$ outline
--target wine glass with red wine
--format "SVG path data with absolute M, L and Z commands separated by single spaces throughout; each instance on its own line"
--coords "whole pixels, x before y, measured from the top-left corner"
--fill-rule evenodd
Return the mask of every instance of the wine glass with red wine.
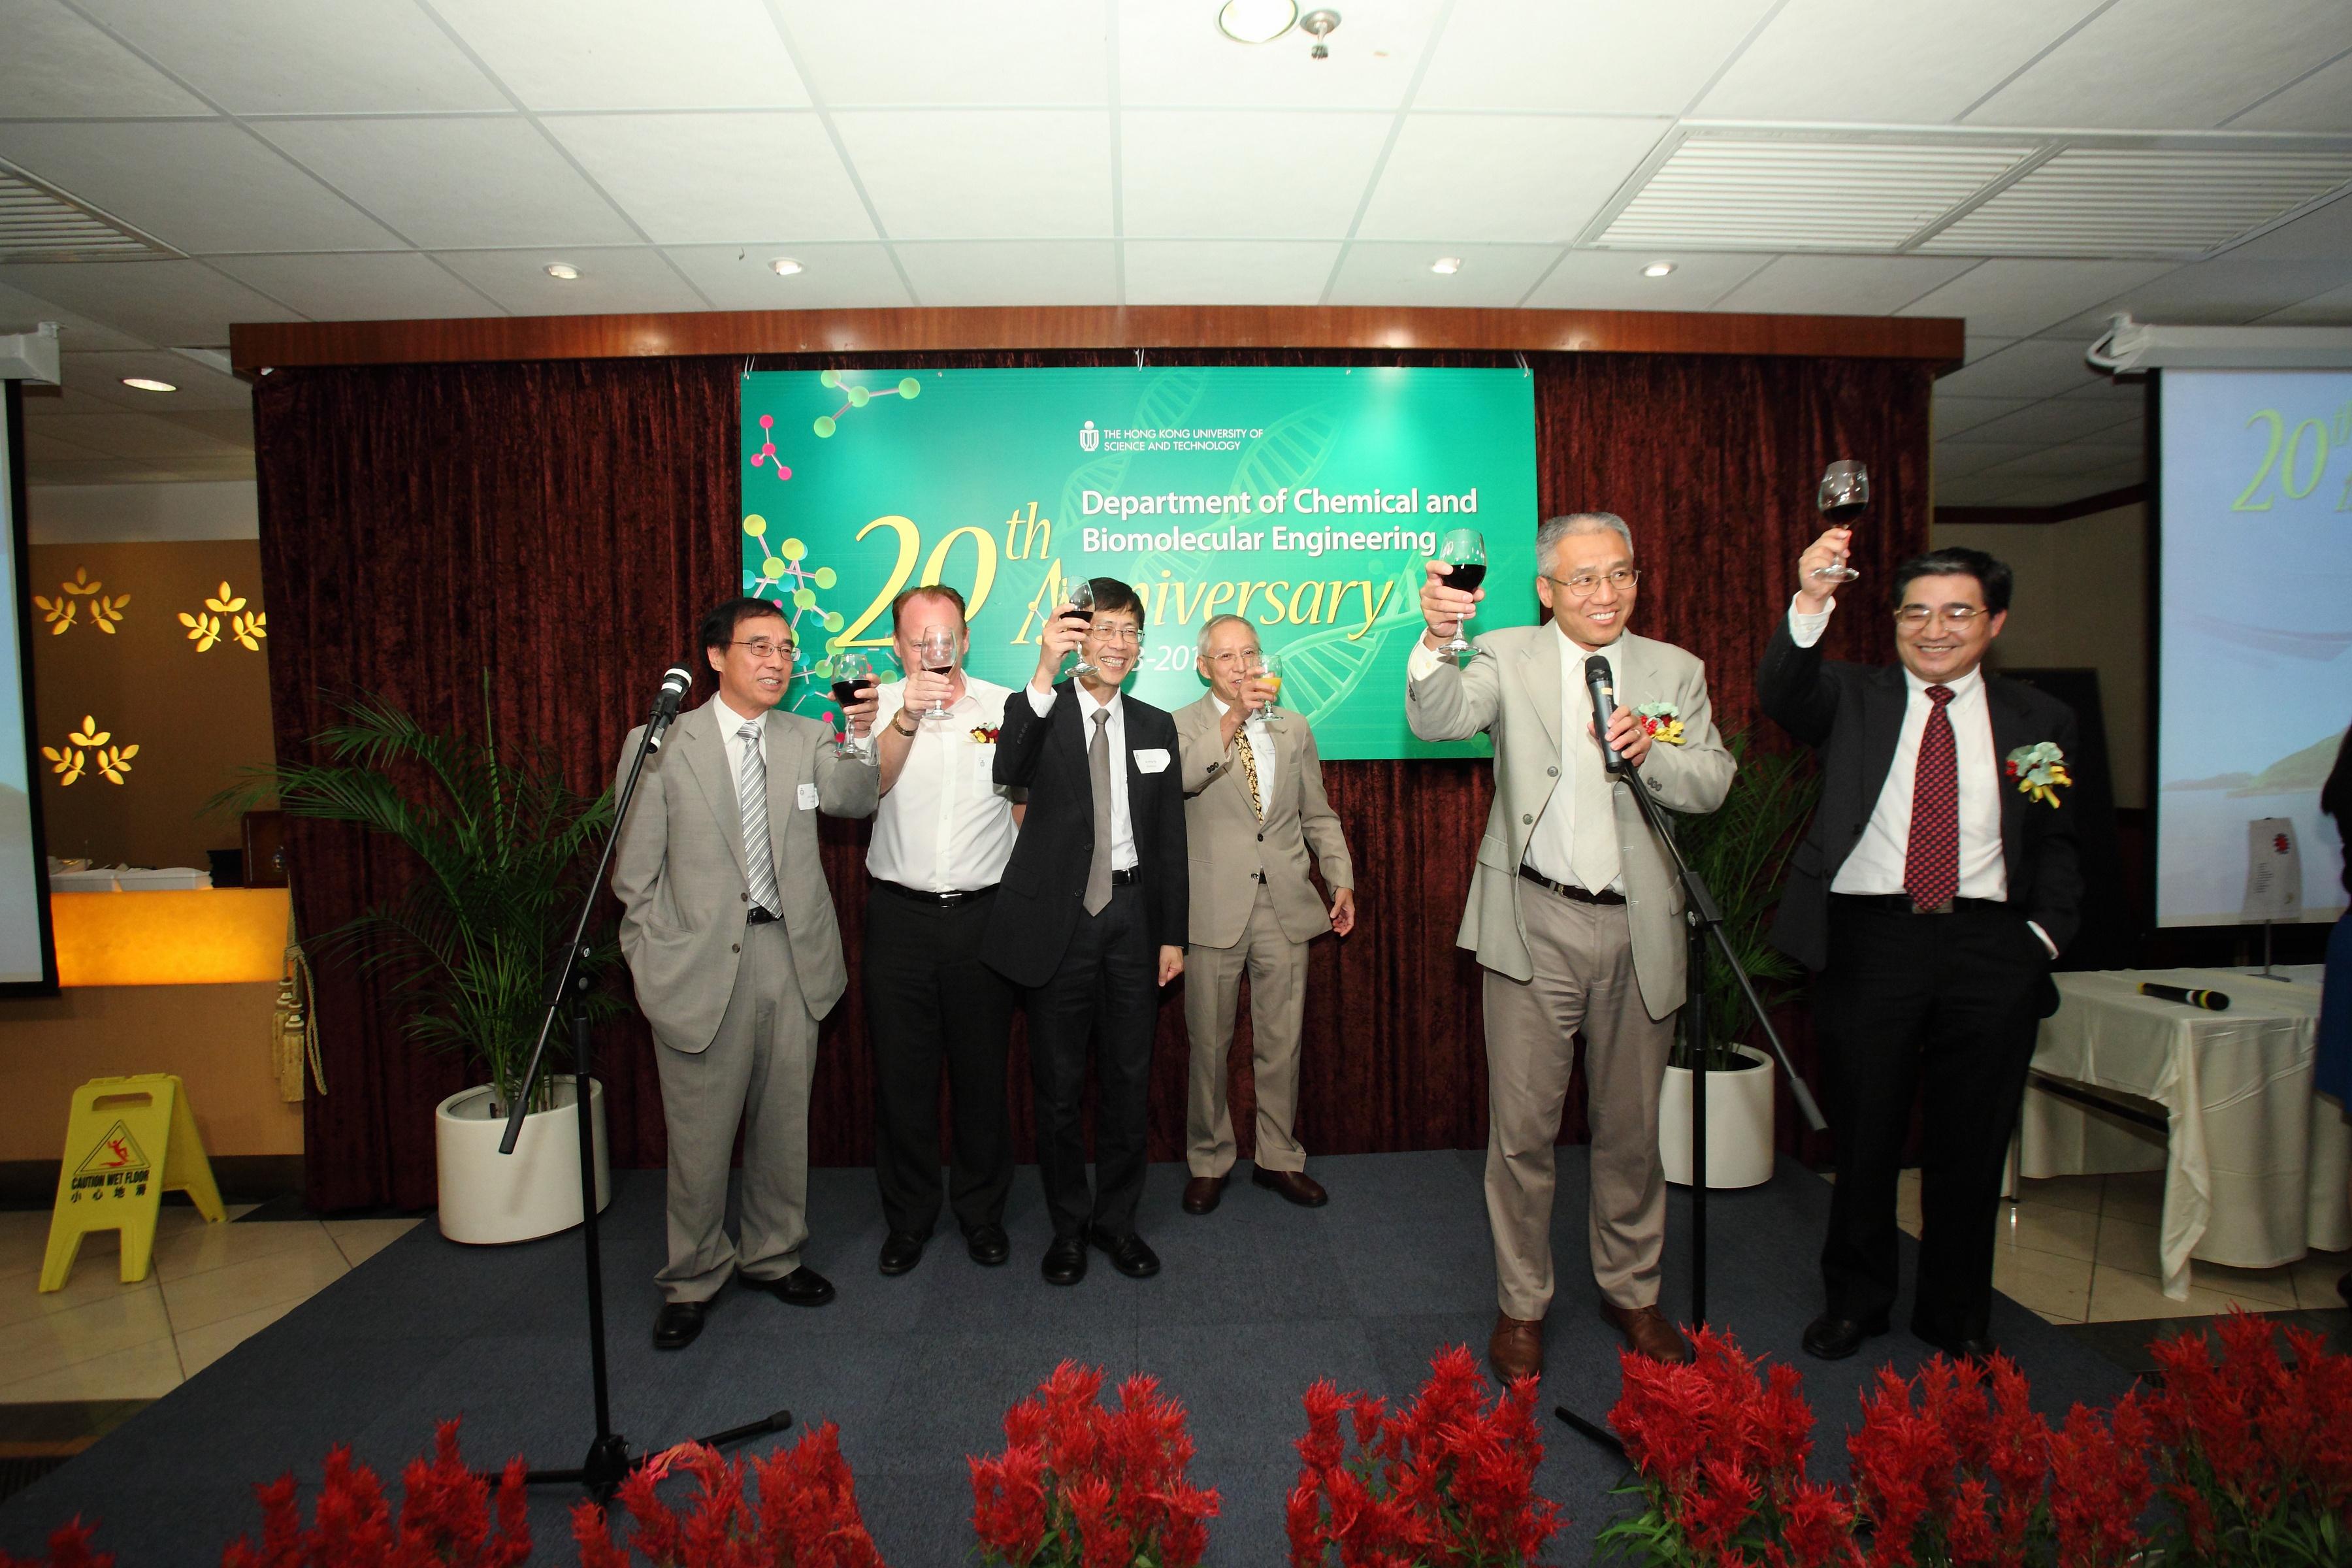
M 918 659 L 928 672 L 943 677 L 952 673 L 957 653 L 954 635 L 945 626 L 934 626 L 925 630 L 917 646 Z M 944 701 L 935 698 L 926 715 L 927 720 L 944 717 L 949 709 Z
M 1090 626 L 1095 611 L 1095 597 L 1090 579 L 1082 578 L 1070 581 L 1066 599 L 1066 607 L 1061 614 L 1075 616 Z M 1096 673 L 1096 668 L 1080 649 L 1076 662 L 1069 671 L 1074 678 Z
M 846 710 L 858 701 L 863 689 L 873 683 L 875 671 L 870 658 L 859 650 L 848 649 L 835 657 L 830 693 L 843 711 L 841 731 L 836 742 L 836 755 L 846 757 L 857 753 L 859 743 L 852 737 Z
M 1866 510 L 1870 496 L 1868 470 L 1861 461 L 1842 458 L 1827 466 L 1817 491 L 1817 507 L 1834 527 L 1847 527 Z M 1847 583 L 1861 576 L 1841 555 L 1837 563 L 1813 570 L 1815 577 Z
M 1452 568 L 1444 582 L 1447 587 L 1474 594 L 1482 584 L 1487 570 L 1487 556 L 1482 532 L 1465 528 L 1448 531 L 1442 541 L 1438 559 Z M 1461 633 L 1467 627 L 1458 627 L 1455 637 L 1440 649 L 1441 653 L 1458 658 L 1475 651 Z M 1465 622 L 1474 612 L 1465 612 Z

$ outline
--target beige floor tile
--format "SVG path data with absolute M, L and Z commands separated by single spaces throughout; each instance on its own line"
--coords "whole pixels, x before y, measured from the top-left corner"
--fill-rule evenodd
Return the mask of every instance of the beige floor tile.
M 2192 1260 L 2192 1288 L 2221 1293 L 2250 1304 L 2263 1303 L 2257 1310 L 2282 1310 L 2298 1307 L 2293 1264 L 2264 1269 L 2245 1269 Z
M 2299 1307 L 2307 1310 L 2341 1310 L 2347 1305 L 2336 1283 L 2352 1270 L 2352 1254 L 2315 1252 L 2290 1268 Z
M 349 1271 L 349 1265 L 324 1230 L 313 1227 L 314 1242 L 173 1279 L 163 1279 L 163 1291 L 174 1331 L 183 1333 L 270 1306 L 303 1301 Z
M 159 1235 L 154 1252 L 154 1269 L 159 1278 L 169 1281 L 268 1256 L 333 1244 L 321 1224 L 314 1219 L 304 1221 L 184 1225 L 167 1236 Z
M 2093 1258 L 2101 1220 L 2095 1212 L 2052 1204 L 2036 1198 L 2005 1205 L 1996 1226 L 1997 1245 L 2003 1248 L 2013 1248 L 2087 1260 Z
M 38 1403 L 69 1401 L 158 1398 L 179 1386 L 184 1379 L 174 1342 L 169 1337 L 0 1384 L 0 1404 Z
M 179 1333 L 176 1337 L 183 1370 L 192 1378 L 250 1337 L 295 1309 L 300 1302 L 289 1300 Z
M 157 1289 L 152 1268 L 146 1280 L 124 1283 L 120 1278 L 120 1257 L 114 1234 L 101 1233 L 85 1238 L 64 1286 L 57 1292 L 39 1292 L 39 1266 L 0 1279 L 0 1346 L 5 1343 L 9 1326 L 55 1312 L 75 1310 L 91 1303 Z
M 326 1220 L 323 1226 L 354 1268 L 422 1222 L 422 1216 L 406 1218 L 365 1220 Z
M 1996 1252 L 1992 1284 L 1997 1291 L 2055 1321 L 2078 1322 L 2085 1321 L 2090 1300 L 2094 1265 L 2088 1258 L 2074 1258 L 2025 1249 L 2003 1247 Z
M 47 1312 L 13 1323 L 0 1332 L 0 1379 L 20 1380 L 171 1337 L 173 1328 L 159 1290 L 133 1288 L 68 1310 Z
M 2036 1180 L 2019 1180 L 2018 1190 L 2019 1202 L 2099 1213 L 2102 1202 L 2105 1178 L 2097 1175 L 2071 1175 Z
M 2160 1251 L 2160 1230 L 2158 1226 L 2105 1215 L 2100 1218 L 2095 1256 L 2099 1265 L 2160 1280 L 2163 1271 Z
M 2177 1301 L 2164 1295 L 2159 1282 L 2155 1279 L 2101 1265 L 2094 1272 L 2088 1321 L 2101 1321 L 2217 1315 L 2238 1304 L 2256 1312 L 2275 1310 L 2273 1303 L 2192 1285 L 2188 1301 Z
M 2117 1173 L 2105 1177 L 2102 1218 L 2121 1219 L 2142 1225 L 2156 1226 L 2161 1223 L 2165 1174 L 2163 1171 Z

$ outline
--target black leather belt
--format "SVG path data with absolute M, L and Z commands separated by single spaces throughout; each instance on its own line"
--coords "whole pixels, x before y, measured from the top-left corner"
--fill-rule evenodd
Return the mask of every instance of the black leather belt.
M 1593 892 L 1582 888 L 1553 881 L 1535 870 L 1531 866 L 1522 863 L 1518 871 L 1520 878 L 1571 900 L 1593 905 L 1618 906 L 1626 903 L 1623 895 L 1613 891 Z
M 782 918 L 778 915 L 761 906 L 751 906 L 747 918 L 747 925 L 757 925 L 774 922 Z
M 997 889 L 997 885 L 973 889 L 935 891 L 915 889 L 886 879 L 876 879 L 875 887 L 912 901 L 929 905 L 947 907 L 993 894 Z
M 1141 881 L 1139 866 L 1112 871 L 1111 878 L 1112 886 L 1132 886 Z
M 1875 911 L 1906 915 L 1939 915 L 1966 910 L 1981 910 L 2018 913 L 2011 905 L 2002 900 L 1955 898 L 1942 904 L 1923 909 L 1918 907 L 1907 893 L 1881 895 L 1857 895 L 1832 894 L 1832 900 L 1851 907 L 1869 909 Z

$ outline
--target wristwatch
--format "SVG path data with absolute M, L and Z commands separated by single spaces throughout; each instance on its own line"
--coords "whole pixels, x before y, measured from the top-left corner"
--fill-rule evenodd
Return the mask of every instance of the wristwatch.
M 917 735 L 919 728 L 907 728 L 899 722 L 899 718 L 903 716 L 903 709 L 901 714 L 894 716 L 891 727 L 898 733 L 905 737 L 911 738 Z

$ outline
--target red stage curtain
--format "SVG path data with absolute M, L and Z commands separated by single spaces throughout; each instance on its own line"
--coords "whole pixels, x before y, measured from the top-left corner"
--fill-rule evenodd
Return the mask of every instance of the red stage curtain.
M 341 695 L 377 691 L 431 722 L 478 718 L 479 672 L 492 671 L 501 731 L 549 740 L 585 788 L 604 781 L 661 668 L 688 647 L 696 614 L 739 582 L 736 361 L 700 359 L 279 370 L 257 388 L 257 433 L 275 717 L 281 755 L 299 755 Z M 1892 565 L 1927 541 L 1929 368 L 1920 363 L 1695 356 L 1532 356 L 1542 510 L 1615 510 L 1633 523 L 1644 572 L 1636 629 L 1691 647 L 1707 660 L 1719 723 L 1750 725 L 1754 663 L 1793 586 L 1795 557 L 1820 528 L 1811 496 L 1822 464 L 1843 455 L 1868 460 L 1877 489 L 1855 554 L 1865 574 L 1834 635 L 1844 657 L 1891 658 L 1891 623 L 1876 610 Z M 1327 763 L 1327 781 L 1360 866 L 1359 931 L 1316 945 L 1298 1121 L 1308 1148 L 1330 1153 L 1483 1144 L 1485 1086 L 1475 963 L 1451 945 L 1489 791 L 1483 765 L 1446 763 Z M 340 964 L 320 973 L 320 1022 L 331 1092 L 305 1108 L 309 1199 L 320 1209 L 434 1201 L 432 1106 L 469 1081 L 462 1064 L 410 1048 L 381 984 Z M 322 931 L 383 896 L 409 874 L 403 854 L 348 830 L 302 823 L 292 835 L 295 898 L 304 931 Z M 870 1161 L 872 1102 L 858 989 L 825 1024 L 811 1127 L 813 1158 L 826 1164 Z M 659 1165 L 665 1139 L 648 1037 L 634 1019 L 599 1037 L 616 1163 Z M 1163 1005 L 1153 1093 L 1152 1157 L 1181 1156 L 1185 1043 L 1180 1004 Z M 863 828 L 828 822 L 825 857 L 854 971 L 862 947 Z M 1494 357 L 1240 352 L 1182 356 L 1209 363 L 1488 363 Z M 1106 354 L 891 356 L 894 366 L 1127 363 Z M 1014 1119 L 1026 1154 L 1025 1063 L 1016 1042 Z M 763 362 L 762 368 L 845 367 L 865 362 L 840 356 Z

